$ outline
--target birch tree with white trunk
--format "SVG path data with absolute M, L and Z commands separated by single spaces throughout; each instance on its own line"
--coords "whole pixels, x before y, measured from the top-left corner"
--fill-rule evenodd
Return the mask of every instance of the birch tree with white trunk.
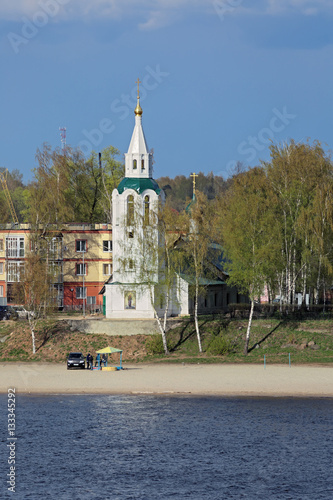
M 228 260 L 229 284 L 237 287 L 239 291 L 249 296 L 251 305 L 247 330 L 245 339 L 244 354 L 248 354 L 252 320 L 255 300 L 262 294 L 265 284 L 269 281 L 271 274 L 270 263 L 276 261 L 279 247 L 277 243 L 277 235 L 274 230 L 274 213 L 271 208 L 271 193 L 265 172 L 262 168 L 257 167 L 253 169 L 235 176 L 229 189 L 220 201 L 219 215 L 222 229 L 222 244 Z

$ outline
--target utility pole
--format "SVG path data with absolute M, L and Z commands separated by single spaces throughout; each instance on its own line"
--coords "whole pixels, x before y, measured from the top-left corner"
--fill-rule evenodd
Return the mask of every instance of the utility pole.
M 85 318 L 85 269 L 84 256 L 86 249 L 87 248 L 84 248 L 83 255 L 83 318 Z M 86 246 L 86 243 L 85 244 Z

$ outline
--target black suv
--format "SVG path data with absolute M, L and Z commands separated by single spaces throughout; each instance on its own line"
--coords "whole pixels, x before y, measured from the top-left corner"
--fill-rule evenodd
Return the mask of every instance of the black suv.
M 7 319 L 7 306 L 5 306 L 1 305 L 0 308 L 0 320 Z
M 10 306 L 8 306 L 0 305 L 0 320 L 7 320 L 11 319 L 15 320 L 18 319 L 18 315 L 14 308 Z
M 78 368 L 85 369 L 85 359 L 82 353 L 80 352 L 71 352 L 68 357 L 67 362 L 67 369 L 74 368 Z

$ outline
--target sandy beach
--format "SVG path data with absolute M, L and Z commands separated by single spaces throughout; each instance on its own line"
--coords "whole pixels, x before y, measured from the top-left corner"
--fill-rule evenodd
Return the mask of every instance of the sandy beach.
M 9 388 L 15 388 L 17 393 L 29 393 L 94 394 L 98 393 L 111 394 L 178 394 L 235 396 L 239 395 L 248 396 L 333 397 L 333 367 L 309 366 L 272 366 L 244 365 L 187 365 L 147 364 L 127 365 L 125 370 L 115 372 L 82 370 L 67 370 L 65 364 L 13 363 L 0 363 L 0 393 L 6 393 Z

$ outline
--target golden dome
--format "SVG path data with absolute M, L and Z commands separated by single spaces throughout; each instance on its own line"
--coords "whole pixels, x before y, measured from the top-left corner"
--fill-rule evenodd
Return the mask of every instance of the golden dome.
M 141 116 L 143 112 L 141 106 L 140 107 L 139 97 L 137 100 L 137 105 L 134 111 L 135 115 L 137 115 Z

